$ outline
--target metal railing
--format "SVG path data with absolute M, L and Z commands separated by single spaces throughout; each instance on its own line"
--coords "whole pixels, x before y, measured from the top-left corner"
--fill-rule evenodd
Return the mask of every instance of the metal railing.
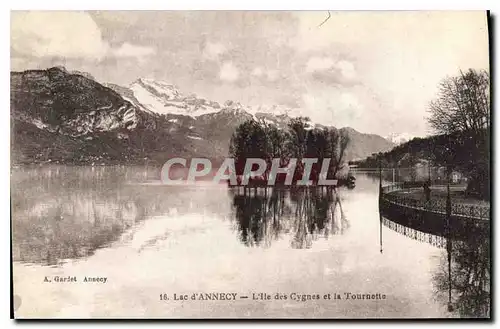
M 412 208 L 424 210 L 439 213 L 446 213 L 446 200 L 438 199 L 424 200 L 420 200 L 402 195 L 391 193 L 397 191 L 407 191 L 411 193 L 412 189 L 405 182 L 401 182 L 382 187 L 381 193 L 381 198 L 387 201 L 395 204 Z M 481 205 L 471 205 L 454 202 L 452 199 L 451 210 L 451 214 L 457 216 L 465 217 L 475 219 L 490 220 L 490 207 Z
M 441 248 L 446 248 L 446 238 L 442 236 L 432 234 L 419 231 L 397 223 L 390 220 L 386 218 L 382 218 L 382 224 L 392 230 L 403 235 L 418 241 L 428 243 L 436 247 Z

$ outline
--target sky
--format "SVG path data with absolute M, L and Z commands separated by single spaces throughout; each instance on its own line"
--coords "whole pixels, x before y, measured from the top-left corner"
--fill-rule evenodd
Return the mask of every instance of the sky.
M 459 74 L 459 70 L 489 69 L 487 13 L 480 11 L 388 12 L 258 11 L 88 11 L 11 12 L 11 70 L 41 69 L 63 64 L 67 69 L 88 72 L 100 82 L 109 82 L 127 86 L 140 77 L 162 80 L 175 85 L 185 94 L 193 94 L 222 103 L 231 100 L 255 107 L 290 109 L 290 114 L 308 116 L 313 122 L 340 127 L 349 126 L 359 131 L 387 136 L 391 134 L 407 134 L 411 136 L 425 136 L 432 132 L 426 121 L 428 104 L 437 95 L 439 82 L 445 77 Z

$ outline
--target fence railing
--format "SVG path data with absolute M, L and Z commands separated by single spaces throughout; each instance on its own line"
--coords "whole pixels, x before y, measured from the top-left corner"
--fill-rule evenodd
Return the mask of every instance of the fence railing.
M 384 186 L 382 187 L 382 191 L 381 191 L 384 195 L 391 192 L 403 190 L 404 188 L 404 182 L 397 182 L 399 183 L 394 183 L 390 185 Z
M 381 168 L 366 168 L 358 167 L 349 169 L 354 172 L 362 172 L 370 176 L 378 178 L 381 174 L 383 181 L 396 182 L 401 182 L 416 183 L 425 181 L 429 181 L 433 185 L 445 185 L 449 183 L 451 186 L 462 185 L 466 185 L 468 182 L 468 178 L 464 175 L 454 171 L 449 177 L 445 167 L 433 167 L 422 166 L 418 167 L 407 167 L 387 168 L 389 167 Z
M 401 182 L 382 187 L 382 193 L 381 197 L 387 201 L 396 204 L 408 207 L 439 213 L 446 213 L 446 200 L 441 199 L 421 200 L 409 197 L 400 194 L 390 193 L 397 191 L 406 191 L 411 192 L 410 188 L 414 188 L 413 184 L 409 184 L 406 182 Z M 471 205 L 454 202 L 452 199 L 451 210 L 451 215 L 477 219 L 490 219 L 490 206 L 475 205 Z
M 441 248 L 446 248 L 446 238 L 442 236 L 432 234 L 419 231 L 392 221 L 386 218 L 382 218 L 382 224 L 392 230 L 398 233 L 402 234 L 411 238 L 418 241 L 428 243 L 436 247 Z

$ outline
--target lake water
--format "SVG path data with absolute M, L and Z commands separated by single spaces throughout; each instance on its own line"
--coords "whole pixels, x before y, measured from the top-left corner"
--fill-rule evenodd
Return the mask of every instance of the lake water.
M 227 186 L 201 182 L 194 186 L 166 186 L 159 184 L 159 169 L 140 167 L 54 167 L 14 168 L 11 177 L 14 299 L 17 317 L 100 318 L 104 317 L 175 318 L 238 317 L 311 318 L 452 317 L 483 316 L 489 300 L 489 246 L 482 242 L 473 246 L 464 243 L 452 257 L 454 275 L 451 281 L 453 310 L 448 310 L 448 272 L 447 251 L 435 237 L 415 238 L 418 233 L 398 229 L 386 220 L 381 221 L 378 210 L 378 178 L 358 172 L 355 190 L 341 188 L 334 192 L 315 189 L 296 191 L 271 190 L 243 191 L 230 190 Z M 237 294 L 236 300 L 174 300 L 174 296 L 221 292 Z M 347 294 L 371 294 L 372 299 L 346 299 Z M 55 282 L 57 277 L 76 277 L 77 282 Z M 84 282 L 84 277 L 107 278 L 105 282 Z M 469 279 L 472 271 L 480 286 Z M 466 279 L 460 276 L 463 271 L 468 273 Z

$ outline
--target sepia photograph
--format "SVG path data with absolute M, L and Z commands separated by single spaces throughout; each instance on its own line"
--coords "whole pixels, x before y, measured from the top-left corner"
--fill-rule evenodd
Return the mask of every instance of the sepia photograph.
M 127 10 L 78 11 L 16 10 L 10 11 L 10 164 L 11 318 L 19 319 L 491 319 L 491 117 L 490 39 L 493 19 L 488 11 L 387 11 Z

